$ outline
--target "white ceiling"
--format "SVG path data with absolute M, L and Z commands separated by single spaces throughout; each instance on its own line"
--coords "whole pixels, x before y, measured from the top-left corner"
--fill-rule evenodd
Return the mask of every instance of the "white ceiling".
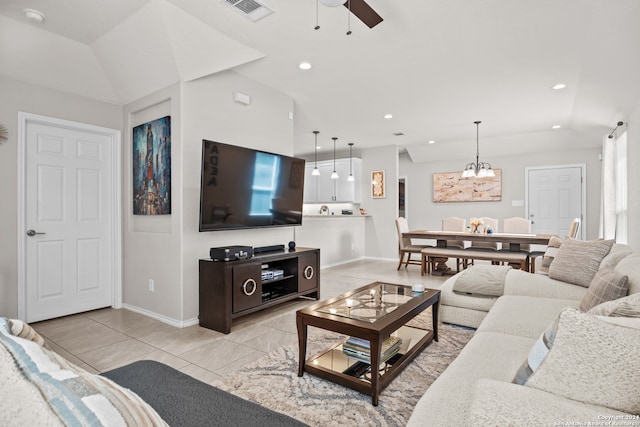
M 316 31 L 316 0 L 263 0 L 275 13 L 254 24 L 217 0 L 1 0 L 0 7 L 0 73 L 13 78 L 122 105 L 180 80 L 187 81 L 229 68 L 281 91 L 295 98 L 295 154 L 302 155 L 313 152 L 313 130 L 320 130 L 319 140 L 328 150 L 331 136 L 339 137 L 338 145 L 354 142 L 358 148 L 398 144 L 420 159 L 429 159 L 429 150 L 476 140 L 475 120 L 481 120 L 480 140 L 492 140 L 506 151 L 518 151 L 518 144 L 530 143 L 529 134 L 549 144 L 565 144 L 567 148 L 600 145 L 601 137 L 640 103 L 640 0 L 367 0 L 385 21 L 371 30 L 352 17 L 352 35 L 347 36 L 347 9 L 319 7 L 320 30 Z M 46 20 L 40 26 L 27 21 L 21 11 L 27 7 L 45 12 Z M 301 72 L 297 66 L 302 60 L 312 62 L 313 69 Z M 549 88 L 560 81 L 568 87 L 558 92 Z M 555 123 L 563 126 L 561 131 L 549 130 Z M 385 113 L 393 113 L 393 120 L 382 119 Z

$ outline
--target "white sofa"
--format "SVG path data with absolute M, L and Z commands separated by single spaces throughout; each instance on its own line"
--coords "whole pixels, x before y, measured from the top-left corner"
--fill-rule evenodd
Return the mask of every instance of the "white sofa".
M 503 296 L 493 298 L 462 295 L 452 292 L 453 285 L 460 275 L 454 276 L 441 285 L 441 321 L 477 327 L 475 335 L 451 364 L 431 386 L 419 401 L 407 426 L 498 425 L 553 425 L 558 422 L 607 422 L 603 417 L 629 421 L 640 427 L 638 416 L 593 404 L 583 402 L 531 387 L 513 384 L 514 377 L 545 329 L 568 307 L 577 308 L 587 288 L 551 279 L 546 276 L 511 269 L 505 276 Z M 640 253 L 624 245 L 615 244 L 601 263 L 601 268 L 608 267 L 619 274 L 628 276 L 629 295 L 640 293 Z M 640 318 L 628 319 L 633 325 L 624 332 L 640 326 Z M 640 406 L 640 393 L 637 398 Z

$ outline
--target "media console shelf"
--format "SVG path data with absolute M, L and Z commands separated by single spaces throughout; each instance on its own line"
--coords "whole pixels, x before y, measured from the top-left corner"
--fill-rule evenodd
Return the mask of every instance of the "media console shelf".
M 319 267 L 320 249 L 297 248 L 293 251 L 278 251 L 259 254 L 250 259 L 224 262 L 207 259 L 199 259 L 199 325 L 204 327 L 228 334 L 231 328 L 232 319 L 240 317 L 289 300 L 304 296 L 318 300 L 320 296 L 320 271 Z

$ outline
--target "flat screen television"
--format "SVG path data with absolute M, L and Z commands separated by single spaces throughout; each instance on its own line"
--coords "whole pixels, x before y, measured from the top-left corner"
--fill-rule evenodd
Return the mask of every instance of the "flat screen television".
M 202 153 L 199 231 L 211 231 L 250 228 L 302 225 L 302 217 L 305 159 L 296 158 L 203 139 Z

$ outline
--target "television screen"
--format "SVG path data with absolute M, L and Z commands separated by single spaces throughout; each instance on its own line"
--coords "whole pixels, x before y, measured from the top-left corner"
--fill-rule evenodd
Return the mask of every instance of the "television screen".
M 200 216 L 199 227 L 200 231 L 210 231 L 248 228 L 301 225 L 302 213 L 305 160 L 296 158 L 207 140 L 203 140 L 200 203 Z

